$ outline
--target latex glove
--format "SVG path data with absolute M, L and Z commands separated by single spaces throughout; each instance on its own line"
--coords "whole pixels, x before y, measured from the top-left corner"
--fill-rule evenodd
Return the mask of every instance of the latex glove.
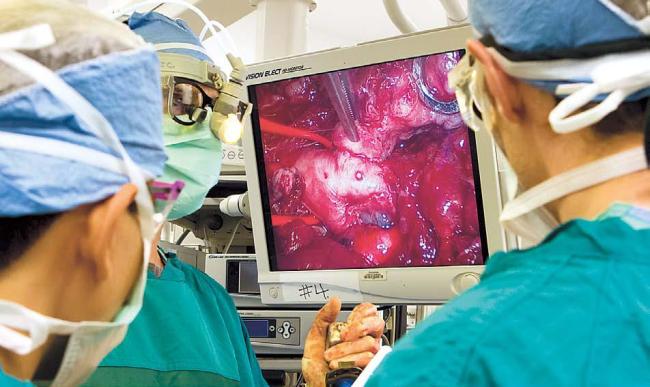
M 347 325 L 342 331 L 341 336 L 342 342 L 328 349 L 325 353 L 325 359 L 328 363 L 331 370 L 339 369 L 341 361 L 347 363 L 353 362 L 356 367 L 362 368 L 366 367 L 381 347 L 381 337 L 384 331 L 385 321 L 381 318 L 375 305 L 368 303 L 362 303 L 355 307 L 348 318 Z
M 363 368 L 370 362 L 380 347 L 380 340 L 384 327 L 384 321 L 379 315 L 376 307 L 368 303 L 357 305 L 351 313 L 348 319 L 348 327 L 342 331 L 342 338 L 343 342 L 325 351 L 328 327 L 332 323 L 336 322 L 341 306 L 341 301 L 337 298 L 332 298 L 318 313 L 307 336 L 302 363 L 303 376 L 309 387 L 320 387 L 325 386 L 325 377 L 328 372 L 339 367 L 339 362 L 354 362 L 357 367 Z
M 325 387 L 325 382 L 326 374 L 330 371 L 328 363 L 325 359 L 325 351 L 328 327 L 331 323 L 335 322 L 340 311 L 341 307 L 341 300 L 333 296 L 328 302 L 318 313 L 307 336 L 304 352 L 301 365 L 304 379 L 309 387 Z

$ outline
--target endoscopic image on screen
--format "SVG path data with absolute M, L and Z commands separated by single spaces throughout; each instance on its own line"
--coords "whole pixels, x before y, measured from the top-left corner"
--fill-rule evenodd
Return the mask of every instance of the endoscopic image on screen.
M 255 92 L 267 185 L 266 210 L 270 211 L 276 270 L 318 270 L 327 269 L 469 265 L 483 265 L 483 253 L 469 130 L 461 118 L 453 91 L 448 88 L 447 74 L 461 58 L 462 50 L 264 84 L 255 87 Z

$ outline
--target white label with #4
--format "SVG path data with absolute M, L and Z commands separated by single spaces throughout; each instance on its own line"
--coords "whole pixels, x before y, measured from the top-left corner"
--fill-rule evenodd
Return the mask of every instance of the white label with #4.
M 285 276 L 281 275 L 275 278 L 271 281 L 264 281 L 278 284 L 281 291 L 281 297 L 283 301 L 288 303 L 315 304 L 324 304 L 332 297 L 337 296 L 345 303 L 360 303 L 363 299 L 360 289 L 359 277 L 357 273 L 351 271 L 338 273 L 330 278 L 324 279 L 322 273 L 312 273 L 304 272 L 300 273 L 300 280 L 296 281 L 292 276 Z
M 362 301 L 362 295 L 358 288 L 350 288 L 339 286 L 335 286 L 322 283 L 310 283 L 303 282 L 299 283 L 281 284 L 283 300 L 288 303 L 323 304 L 327 302 L 330 298 L 335 296 L 340 298 L 344 302 L 349 303 Z

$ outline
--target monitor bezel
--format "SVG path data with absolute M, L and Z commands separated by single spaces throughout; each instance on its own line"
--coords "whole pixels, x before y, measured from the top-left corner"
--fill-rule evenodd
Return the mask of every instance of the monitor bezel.
M 272 271 L 268 251 L 266 227 L 271 227 L 269 217 L 259 216 L 263 211 L 259 172 L 256 157 L 249 157 L 256 154 L 252 122 L 248 120 L 245 128 L 244 147 L 246 168 L 259 278 L 263 302 L 273 304 L 317 303 L 317 300 L 298 300 L 287 295 L 290 285 L 309 283 L 327 283 L 346 302 L 368 301 L 378 303 L 443 303 L 463 288 L 462 281 L 469 275 L 480 274 L 484 266 L 411 267 L 372 269 L 319 270 L 301 271 Z M 416 57 L 464 49 L 467 39 L 472 37 L 471 27 L 461 26 L 421 32 L 347 47 L 307 54 L 260 63 L 249 66 L 247 87 L 298 77 Z M 484 228 L 487 239 L 487 249 L 490 254 L 505 249 L 505 236 L 498 219 L 501 208 L 501 201 L 494 145 L 488 133 L 478 131 L 475 136 L 476 153 L 480 185 L 477 189 L 483 200 L 477 200 L 478 204 L 482 203 Z M 430 286 L 418 286 L 423 282 L 433 281 L 441 283 Z M 365 281 L 369 277 L 379 277 L 379 281 Z M 399 289 L 398 295 L 388 289 Z

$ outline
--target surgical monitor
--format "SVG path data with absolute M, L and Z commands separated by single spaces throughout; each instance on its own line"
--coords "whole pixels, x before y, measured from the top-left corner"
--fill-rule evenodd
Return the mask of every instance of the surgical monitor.
M 448 88 L 447 74 L 464 54 L 464 44 L 471 35 L 469 27 L 457 27 L 415 34 L 258 64 L 249 67 L 248 92 L 254 107 L 244 138 L 248 184 L 261 295 L 266 304 L 298 304 L 321 303 L 336 294 L 347 303 L 366 301 L 378 303 L 441 303 L 477 282 L 489 253 L 504 248 L 504 236 L 498 222 L 499 194 L 494 148 L 487 133 L 473 133 L 462 121 L 453 91 Z

